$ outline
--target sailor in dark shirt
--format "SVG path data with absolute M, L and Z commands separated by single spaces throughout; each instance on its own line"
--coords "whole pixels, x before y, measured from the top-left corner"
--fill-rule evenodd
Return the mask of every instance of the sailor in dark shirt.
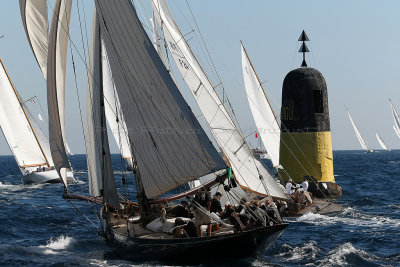
M 222 194 L 220 192 L 216 192 L 213 198 L 211 203 L 210 212 L 213 212 L 219 214 L 217 215 L 222 215 L 223 212 L 220 201 Z
M 188 202 L 184 200 L 182 201 L 181 201 L 180 205 L 177 206 L 172 209 L 172 212 L 174 216 L 178 217 L 182 217 L 189 218 L 189 213 L 187 209 Z

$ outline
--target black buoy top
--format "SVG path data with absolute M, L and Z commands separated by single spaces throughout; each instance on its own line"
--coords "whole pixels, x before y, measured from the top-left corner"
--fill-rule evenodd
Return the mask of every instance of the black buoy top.
M 282 98 L 281 121 L 284 127 L 281 127 L 282 132 L 317 132 L 330 131 L 328 100 L 327 88 L 325 80 L 322 74 L 317 70 L 313 68 L 306 68 L 302 67 L 291 71 L 286 76 L 283 83 Z

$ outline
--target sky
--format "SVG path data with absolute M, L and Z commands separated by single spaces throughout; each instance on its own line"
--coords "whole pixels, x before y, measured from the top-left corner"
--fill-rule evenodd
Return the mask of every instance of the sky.
M 218 75 L 234 110 L 240 127 L 250 143 L 255 147 L 257 142 L 254 137 L 255 127 L 245 93 L 241 67 L 240 40 L 242 40 L 275 110 L 279 113 L 283 78 L 288 72 L 301 66 L 301 56 L 298 52 L 301 43 L 297 41 L 301 31 L 305 30 L 310 40 L 307 44 L 311 52 L 307 56 L 308 67 L 316 68 L 324 75 L 328 89 L 333 150 L 361 149 L 348 118 L 345 107 L 349 109 L 368 146 L 372 148 L 379 148 L 374 132 L 378 131 L 389 148 L 400 149 L 400 141 L 392 130 L 393 120 L 388 99 L 392 99 L 395 106 L 400 110 L 400 15 L 400 1 L 338 0 L 267 1 L 249 0 L 189 1 L 190 11 L 185 0 L 168 1 L 171 12 L 199 59 L 214 85 L 220 84 Z M 20 96 L 25 100 L 35 95 L 42 106 L 46 108 L 46 84 L 29 46 L 22 24 L 18 1 L 2 1 L 0 13 L 0 39 L 0 56 Z M 71 54 L 68 55 L 67 78 L 67 99 L 66 138 L 73 153 L 85 153 L 78 98 L 81 103 L 81 111 L 85 111 L 86 70 L 80 57 L 88 54 L 83 48 L 78 13 L 79 9 L 85 44 L 86 40 L 85 24 L 90 32 L 93 10 L 93 0 L 74 0 L 71 21 L 71 38 L 78 50 L 72 49 L 77 73 L 77 87 L 74 81 Z M 148 0 L 134 0 L 135 5 L 145 27 L 149 27 L 150 5 Z M 178 82 L 187 101 L 197 116 L 199 111 L 185 86 Z M 4 138 L 0 134 L 0 155 L 12 154 Z M 118 153 L 115 141 L 110 138 L 111 153 Z M 202 42 L 203 39 L 211 57 L 208 57 Z M 48 1 L 50 13 L 54 2 Z M 218 92 L 222 94 L 222 86 L 217 86 Z M 193 18 L 200 29 L 201 38 Z

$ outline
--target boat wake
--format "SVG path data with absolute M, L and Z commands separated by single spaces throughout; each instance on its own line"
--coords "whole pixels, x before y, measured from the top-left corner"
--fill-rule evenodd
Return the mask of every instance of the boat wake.
M 346 208 L 340 215 L 336 216 L 330 216 L 322 215 L 318 214 L 308 213 L 300 217 L 295 221 L 299 222 L 308 223 L 316 225 L 325 225 L 338 224 L 343 223 L 343 224 L 373 228 L 387 227 L 388 228 L 400 228 L 400 220 L 377 215 L 365 214 L 356 210 L 352 208 Z

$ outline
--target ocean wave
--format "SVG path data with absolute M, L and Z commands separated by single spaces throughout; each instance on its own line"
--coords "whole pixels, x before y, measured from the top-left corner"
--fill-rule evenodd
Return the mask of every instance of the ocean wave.
M 74 240 L 72 237 L 61 235 L 61 236 L 54 238 L 53 237 L 49 240 L 45 246 L 39 246 L 39 248 L 44 249 L 44 254 L 55 254 L 60 253 L 61 250 L 65 250 L 71 245 Z
M 306 262 L 314 261 L 317 257 L 321 249 L 318 247 L 315 241 L 312 241 L 301 244 L 300 246 L 292 247 L 288 244 L 284 244 L 279 250 L 278 254 L 274 255 L 275 257 L 279 258 L 280 261 L 287 262 L 291 262 L 308 261 Z
M 346 208 L 341 215 L 335 216 L 331 216 L 309 213 L 297 218 L 297 222 L 302 222 L 309 223 L 317 225 L 327 225 L 343 223 L 343 224 L 373 228 L 378 228 L 382 226 L 392 228 L 400 228 L 400 220 L 382 216 L 377 215 L 365 214 L 356 210 L 352 208 Z
M 400 163 L 400 161 L 389 161 L 388 164 L 399 165 Z
M 374 255 L 370 254 L 363 250 L 355 248 L 351 243 L 347 242 L 343 244 L 336 247 L 331 251 L 326 254 L 322 259 L 315 262 L 317 266 L 345 266 L 350 264 L 357 266 L 362 266 L 381 263 L 383 261 L 387 261 L 387 259 L 381 258 Z

